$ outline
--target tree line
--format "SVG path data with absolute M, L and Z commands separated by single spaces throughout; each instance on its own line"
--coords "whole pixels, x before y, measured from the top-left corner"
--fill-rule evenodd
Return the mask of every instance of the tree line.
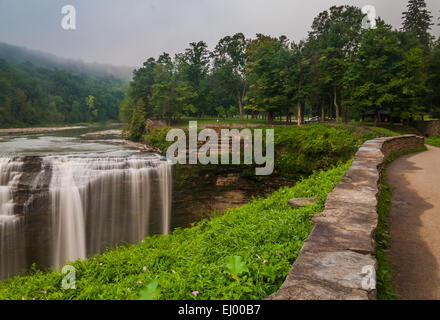
M 18 64 L 12 64 L 0 58 L 0 127 L 7 127 L 46 124 L 55 124 L 115 120 L 119 120 L 119 104 L 123 97 L 127 86 L 124 82 L 111 76 L 99 78 L 63 70 L 37 67 L 29 62 Z
M 387 110 L 391 120 L 397 118 L 406 121 L 428 115 L 440 117 L 440 40 L 435 40 L 429 31 L 434 21 L 423 0 L 410 0 L 400 30 L 396 30 L 378 17 L 375 28 L 365 28 L 366 16 L 359 8 L 352 6 L 334 6 L 318 15 L 313 22 L 307 39 L 297 42 L 289 40 L 286 36 L 276 37 L 259 34 L 253 39 L 248 39 L 241 33 L 222 38 L 211 52 L 203 41 L 190 44 L 185 51 L 172 57 L 166 52 L 157 59 L 149 58 L 140 69 L 135 70 L 120 109 L 121 120 L 128 123 L 128 129 L 134 139 L 139 139 L 144 132 L 145 120 L 149 118 L 176 120 L 184 117 L 219 116 L 262 117 L 270 121 L 277 117 L 283 117 L 288 121 L 294 117 L 301 123 L 305 114 L 346 122 L 350 119 L 360 119 L 369 111 L 376 120 L 380 111 Z

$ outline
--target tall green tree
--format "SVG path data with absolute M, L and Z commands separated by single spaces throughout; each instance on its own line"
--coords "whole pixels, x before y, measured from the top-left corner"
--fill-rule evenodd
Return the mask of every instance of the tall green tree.
M 408 120 L 417 115 L 423 115 L 426 110 L 423 104 L 423 96 L 427 93 L 425 67 L 425 59 L 422 47 L 407 39 L 407 34 L 392 30 L 391 26 L 380 22 L 377 28 L 368 30 L 363 37 L 358 54 L 348 73 L 350 80 L 355 84 L 350 103 L 358 109 L 360 114 L 370 110 L 374 111 L 375 124 L 378 120 L 379 112 L 385 110 L 390 110 L 392 115 Z
M 432 48 L 431 53 L 429 57 L 427 70 L 429 71 L 428 74 L 429 79 L 428 80 L 429 93 L 427 96 L 427 103 L 429 114 L 437 118 L 440 118 L 440 39 L 435 42 Z
M 312 92 L 312 84 L 311 80 L 312 75 L 311 60 L 307 53 L 307 45 L 303 42 L 296 43 L 292 42 L 290 47 L 291 49 L 287 66 L 289 81 L 286 87 L 286 93 L 291 102 L 296 105 L 297 115 L 297 125 L 302 126 L 302 119 L 304 115 L 304 107 Z
M 168 55 L 162 55 L 159 59 L 154 70 L 154 84 L 152 87 L 152 95 L 151 100 L 155 116 L 162 119 L 171 120 L 180 118 L 183 114 L 190 115 L 196 111 L 191 102 L 197 95 L 188 81 L 182 79 L 176 71 L 175 67 Z
M 199 42 L 190 43 L 190 47 L 185 50 L 185 53 L 176 55 L 176 66 L 179 73 L 183 80 L 187 81 L 190 85 L 198 94 L 192 99 L 192 103 L 194 114 L 200 116 L 205 112 L 208 107 L 208 94 L 209 82 L 208 78 L 210 63 L 210 54 L 206 42 L 201 41 Z
M 321 12 L 312 24 L 312 30 L 309 34 L 309 40 L 318 51 L 320 59 L 320 68 L 323 82 L 331 89 L 336 116 L 336 121 L 339 121 L 341 105 L 346 106 L 343 102 L 343 94 L 345 73 L 348 69 L 358 48 L 362 33 L 362 22 L 364 15 L 359 8 L 351 6 L 333 6 L 327 11 Z M 347 121 L 348 110 L 342 109 L 344 121 Z
M 429 32 L 433 24 L 432 19 L 431 12 L 426 8 L 426 4 L 425 0 L 409 0 L 407 7 L 407 11 L 403 12 L 403 19 L 402 30 L 406 32 L 413 32 L 425 48 L 428 49 L 431 40 L 431 36 Z
M 242 33 L 238 33 L 233 36 L 228 36 L 221 39 L 217 45 L 213 53 L 214 63 L 214 68 L 213 72 L 216 76 L 217 83 L 227 88 L 234 93 L 237 101 L 237 105 L 240 113 L 240 120 L 243 120 L 243 101 L 245 97 L 247 88 L 247 82 L 245 77 L 246 53 L 247 42 L 244 35 Z
M 268 120 L 271 122 L 276 114 L 280 114 L 285 112 L 285 108 L 289 105 L 286 89 L 289 82 L 288 64 L 290 52 L 288 46 L 287 38 L 283 36 L 278 38 L 257 34 L 257 38 L 251 41 L 248 46 L 247 51 L 248 62 L 246 68 L 246 76 L 249 84 L 249 88 L 246 99 L 250 106 L 255 110 L 264 110 L 268 115 Z

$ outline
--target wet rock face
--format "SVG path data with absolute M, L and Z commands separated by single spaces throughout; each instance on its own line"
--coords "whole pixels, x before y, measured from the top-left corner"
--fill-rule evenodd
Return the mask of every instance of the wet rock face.
M 22 173 L 18 183 L 14 188 L 13 193 L 13 200 L 15 204 L 14 210 L 15 214 L 24 216 L 25 254 L 26 261 L 30 262 L 34 262 L 42 268 L 46 268 L 50 266 L 49 251 L 50 253 L 50 218 L 49 187 L 51 172 L 51 167 L 44 167 L 41 157 L 25 157 L 20 160 L 23 162 L 22 169 Z
M 9 201 L 11 211 L 5 211 L 5 206 L 0 206 L 0 216 L 9 217 L 7 221 L 0 224 L 0 278 L 14 275 L 23 270 L 32 262 L 36 262 L 43 267 L 47 267 L 47 260 L 37 258 L 47 256 L 49 251 L 48 246 L 49 242 L 49 221 L 48 216 L 50 211 L 48 205 L 47 194 L 48 196 L 48 186 L 50 178 L 45 175 L 42 166 L 42 161 L 40 157 L 16 157 L 14 158 L 4 158 L 3 164 L 7 164 L 3 168 L 0 173 L 3 177 L 1 184 L 8 187 Z
M 327 198 L 324 211 L 316 215 L 313 219 L 315 226 L 300 252 L 286 280 L 279 291 L 267 298 L 271 300 L 360 300 L 376 299 L 376 293 L 375 287 L 370 285 L 371 271 L 377 268 L 375 256 L 375 233 L 378 221 L 377 211 L 381 172 L 385 161 L 390 154 L 407 152 L 424 146 L 424 138 L 412 135 L 398 137 L 380 138 L 366 142 L 359 150 L 351 167 L 346 173 L 342 181 Z M 292 203 L 298 205 L 306 199 L 297 200 Z

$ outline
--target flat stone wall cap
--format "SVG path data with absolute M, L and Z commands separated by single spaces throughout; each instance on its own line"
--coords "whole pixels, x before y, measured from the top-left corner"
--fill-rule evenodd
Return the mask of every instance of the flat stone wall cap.
M 316 281 L 321 281 L 334 284 L 341 287 L 363 290 L 363 281 L 366 275 L 365 270 L 366 267 L 376 267 L 376 261 L 373 256 L 349 251 L 341 251 L 337 252 L 324 252 L 312 253 L 304 252 L 296 261 L 292 269 L 293 272 L 287 277 L 286 282 L 288 287 L 288 282 L 299 278 L 308 279 Z
M 377 225 L 378 215 L 376 210 L 361 209 L 355 210 L 348 209 L 341 207 L 343 208 L 331 209 L 327 209 L 313 217 L 312 220 L 315 224 L 322 223 L 332 223 L 335 225 L 347 226 L 346 229 L 355 230 L 360 228 L 363 229 L 375 229 Z
M 314 281 L 307 279 L 293 279 L 285 283 L 287 284 L 278 292 L 269 297 L 267 300 L 368 300 L 368 294 L 366 291 L 353 289 L 337 286 L 332 286 L 325 282 Z
M 341 207 L 344 202 L 350 205 L 356 204 L 360 205 L 371 206 L 377 207 L 377 201 L 378 189 L 370 189 L 354 190 L 352 185 L 347 183 L 337 185 L 334 190 L 328 197 L 326 202 L 338 202 L 342 204 L 337 207 Z
M 375 245 L 372 236 L 376 228 L 376 227 L 369 224 L 369 228 L 362 228 L 362 226 L 357 224 L 351 224 L 345 223 L 340 225 L 336 225 L 330 221 L 324 220 L 317 222 L 312 232 L 304 244 L 304 251 L 313 253 L 322 252 L 340 251 L 349 250 L 366 254 L 374 254 L 375 250 Z

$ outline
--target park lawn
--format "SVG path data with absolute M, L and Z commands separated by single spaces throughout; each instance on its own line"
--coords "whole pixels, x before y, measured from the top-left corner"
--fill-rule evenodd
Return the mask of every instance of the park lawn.
M 367 125 L 368 128 L 375 131 L 379 132 L 387 136 L 397 136 L 409 134 L 421 134 L 415 128 L 407 126 L 400 124 L 389 124 L 381 123 L 376 126 L 372 125 Z
M 440 147 L 440 135 L 437 136 L 425 138 L 425 143 L 429 145 L 435 146 L 436 147 Z

